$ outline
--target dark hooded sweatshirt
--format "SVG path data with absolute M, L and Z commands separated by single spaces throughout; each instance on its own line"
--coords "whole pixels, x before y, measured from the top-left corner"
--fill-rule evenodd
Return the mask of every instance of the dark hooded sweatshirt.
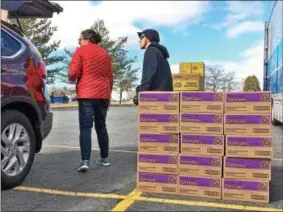
M 173 84 L 171 71 L 170 66 L 167 60 L 169 58 L 169 54 L 166 48 L 166 47 L 163 46 L 155 42 L 152 42 L 145 51 L 143 64 L 142 77 L 141 83 L 137 88 L 137 92 L 144 91 L 173 91 Z

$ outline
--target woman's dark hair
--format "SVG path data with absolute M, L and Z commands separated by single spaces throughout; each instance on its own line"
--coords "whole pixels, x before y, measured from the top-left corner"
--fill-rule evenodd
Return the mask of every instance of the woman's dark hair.
M 93 43 L 98 44 L 102 41 L 101 35 L 100 34 L 95 32 L 95 31 L 91 29 L 86 29 L 88 30 L 84 30 L 81 34 L 84 39 L 89 40 L 89 42 Z

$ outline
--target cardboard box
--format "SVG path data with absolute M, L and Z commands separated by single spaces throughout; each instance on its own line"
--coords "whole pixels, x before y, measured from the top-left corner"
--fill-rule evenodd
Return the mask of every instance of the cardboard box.
M 228 114 L 271 114 L 271 92 L 232 92 L 234 93 L 229 92 L 225 94 L 225 113 Z
M 236 158 L 230 158 L 224 157 L 224 178 L 231 179 L 255 180 L 260 181 L 270 181 L 271 179 L 271 160 L 265 159 L 258 159 Z
M 137 187 L 139 191 L 144 192 L 162 193 L 173 194 L 177 194 L 177 190 L 178 180 L 177 175 L 158 174 L 148 173 L 139 173 L 138 171 L 137 182 Z
M 198 74 L 172 74 L 173 78 L 173 83 L 174 91 L 197 91 L 204 90 L 204 82 L 203 77 L 202 77 Z
M 261 137 L 241 136 L 226 136 L 226 156 L 229 157 L 233 157 L 254 158 L 259 158 L 272 159 L 273 157 L 273 138 L 269 136 L 270 137 Z
M 179 63 L 179 73 L 191 74 L 192 73 L 191 70 L 192 63 L 190 62 L 183 62 Z
M 179 133 L 179 114 L 147 114 L 141 113 L 143 114 L 139 114 L 139 124 L 138 122 L 139 128 L 139 133 Z
M 180 95 L 180 112 L 197 113 L 216 113 L 223 114 L 224 108 L 224 93 L 218 92 L 203 92 L 199 91 L 201 92 L 181 92 Z
M 160 154 L 138 153 L 137 157 L 138 165 L 137 170 L 138 168 L 138 172 L 149 173 L 172 174 L 178 174 L 178 155 L 176 154 L 170 154 L 172 155 L 166 154 Z
M 271 136 L 271 115 L 225 115 L 224 129 L 224 133 L 227 135 L 238 135 L 257 136 Z
M 222 135 L 200 135 L 182 134 L 181 137 L 181 154 L 188 155 L 203 156 L 224 156 L 224 136 Z
M 138 109 L 139 113 L 157 113 L 155 114 L 162 113 L 160 114 L 165 113 L 170 114 L 179 113 L 179 92 L 140 92 L 139 95 L 139 104 Z
M 191 73 L 194 74 L 200 74 L 201 76 L 205 76 L 205 64 L 202 62 L 193 62 L 191 66 Z
M 201 156 L 189 156 L 181 154 L 180 156 L 179 154 L 179 174 L 182 175 L 190 176 L 195 177 L 199 176 L 200 177 L 221 178 L 222 176 L 222 157 L 218 157 L 208 156 L 207 157 Z
M 241 180 L 224 179 L 224 177 L 222 180 L 222 199 L 225 200 L 246 201 L 250 202 L 269 203 L 269 183 L 268 181 L 264 182 L 253 181 Z
M 193 177 L 183 176 L 179 176 L 178 193 L 178 194 L 190 196 L 194 196 L 218 199 L 221 199 L 221 187 L 222 183 L 220 177 L 219 179 L 207 178 Z
M 139 134 L 139 139 L 138 148 L 139 152 L 152 153 L 161 153 L 178 154 L 179 152 L 179 143 L 180 138 L 179 134 Z
M 203 114 L 185 113 L 181 113 L 180 116 L 180 132 L 183 134 L 209 134 L 222 135 L 223 133 L 223 115 L 221 114 Z

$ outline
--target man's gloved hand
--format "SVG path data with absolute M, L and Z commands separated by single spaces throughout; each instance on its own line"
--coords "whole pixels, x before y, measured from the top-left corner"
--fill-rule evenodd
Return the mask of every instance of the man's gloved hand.
M 138 106 L 138 96 L 135 96 L 133 99 L 133 103 L 137 106 Z

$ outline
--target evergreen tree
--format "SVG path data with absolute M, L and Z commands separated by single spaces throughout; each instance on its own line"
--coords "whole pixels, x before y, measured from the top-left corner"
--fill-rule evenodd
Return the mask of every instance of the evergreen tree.
M 119 70 L 116 75 L 115 79 L 116 79 L 114 84 L 115 88 L 119 91 L 119 102 L 121 105 L 123 92 L 127 92 L 131 90 L 134 86 L 136 86 L 135 82 L 138 80 L 137 73 L 139 69 L 140 68 L 133 68 L 133 64 L 135 63 L 137 59 L 136 57 L 130 58 L 127 55 L 128 52 L 125 50 L 122 51 L 121 50 L 117 58 L 118 63 L 117 64 L 117 70 Z
M 60 45 L 60 41 L 56 41 L 50 42 L 52 37 L 57 30 L 57 27 L 51 25 L 51 20 L 47 19 L 38 19 L 31 18 L 27 19 L 20 19 L 20 23 L 24 33 L 38 49 L 47 67 L 47 83 L 54 83 L 55 79 L 61 81 L 66 81 L 66 73 L 61 63 L 64 59 L 64 55 L 57 55 L 56 52 Z M 15 20 L 11 21 L 14 22 Z
M 252 92 L 261 91 L 258 78 L 254 75 L 250 76 L 249 76 L 245 79 L 244 84 L 244 86 L 243 91 L 248 92 Z

